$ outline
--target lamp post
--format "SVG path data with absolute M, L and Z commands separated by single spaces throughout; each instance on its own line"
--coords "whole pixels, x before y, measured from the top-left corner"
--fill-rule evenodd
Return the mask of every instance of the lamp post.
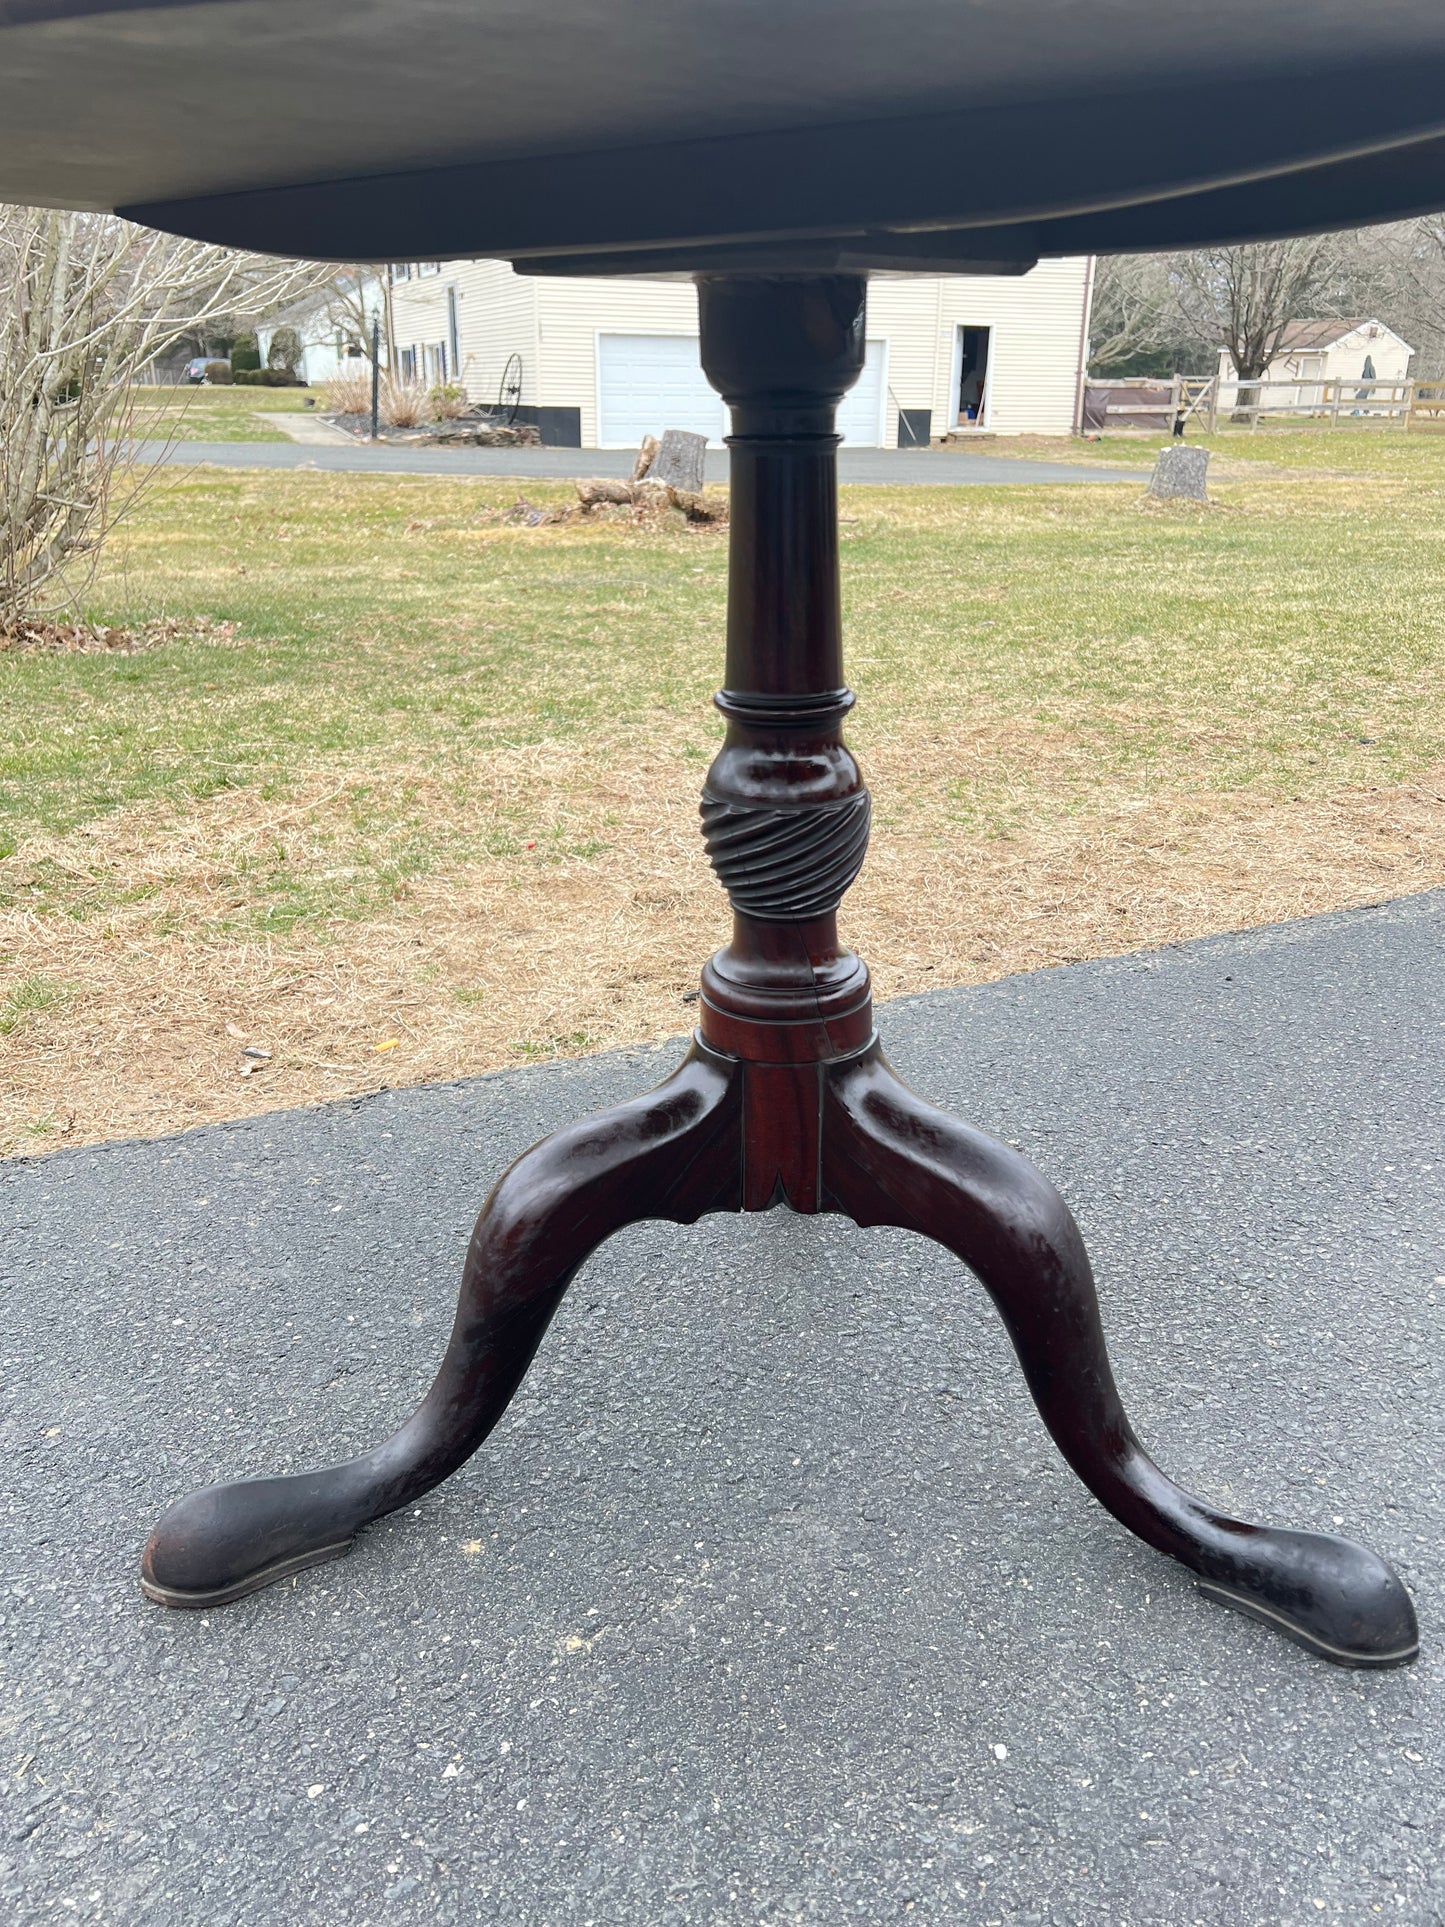
M 374 311 L 371 335 L 371 408 L 370 439 L 373 443 L 379 441 L 379 349 L 380 321 L 379 312 Z

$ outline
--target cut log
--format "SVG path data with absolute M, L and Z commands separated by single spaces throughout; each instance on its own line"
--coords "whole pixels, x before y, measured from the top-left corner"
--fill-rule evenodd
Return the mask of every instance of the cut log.
M 583 509 L 589 510 L 604 503 L 630 505 L 636 500 L 634 485 L 630 482 L 609 478 L 596 477 L 577 481 L 576 488 L 578 497 Z
M 647 475 L 658 453 L 660 445 L 656 437 L 646 434 L 642 441 L 632 474 L 631 480 L 635 483 L 642 481 Z
M 670 487 L 666 493 L 672 506 L 683 513 L 690 523 L 715 525 L 727 521 L 729 509 L 728 497 L 721 494 L 710 496 L 700 491 L 689 491 Z

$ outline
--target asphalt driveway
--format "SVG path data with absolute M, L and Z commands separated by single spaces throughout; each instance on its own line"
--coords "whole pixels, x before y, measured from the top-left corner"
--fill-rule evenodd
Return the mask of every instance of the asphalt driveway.
M 101 1921 L 124 1927 L 719 1927 L 924 1921 L 956 1927 L 1346 1927 L 1445 1920 L 1445 1190 L 1445 894 L 892 1003 L 881 1012 L 886 1047 L 910 1082 L 1027 1150 L 1074 1202 L 1093 1253 L 1122 1386 L 1144 1437 L 1175 1475 L 1247 1516 L 1356 1533 L 1394 1560 L 1417 1596 L 1424 1652 L 1407 1671 L 1341 1672 L 1211 1602 L 1104 1514 L 1063 1468 L 1032 1411 L 997 1321 L 960 1265 L 918 1238 L 777 1213 L 622 1233 L 583 1269 L 500 1430 L 448 1486 L 369 1532 L 349 1558 L 213 1614 L 170 1614 L 141 1600 L 136 1557 L 158 1510 L 202 1480 L 325 1462 L 373 1442 L 409 1410 L 442 1350 L 473 1211 L 500 1168 L 538 1134 L 660 1078 L 679 1047 L 628 1051 L 0 1167 L 4 1486 L 2 1918 L 18 1927 Z
M 182 441 L 137 443 L 141 459 L 184 465 L 207 464 L 230 468 L 309 469 L 331 472 L 500 477 L 521 482 L 632 474 L 634 451 L 555 449 L 463 449 L 358 444 L 351 446 Z M 1089 465 L 1042 462 L 948 450 L 910 451 L 843 448 L 838 462 L 843 483 L 904 484 L 947 486 L 1127 482 L 1137 487 L 1148 480 L 1149 470 L 1100 469 Z M 707 481 L 727 483 L 727 450 L 707 451 Z

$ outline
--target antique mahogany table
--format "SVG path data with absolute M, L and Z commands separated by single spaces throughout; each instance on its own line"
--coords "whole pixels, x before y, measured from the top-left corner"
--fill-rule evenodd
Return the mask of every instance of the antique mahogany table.
M 211 1608 L 346 1552 L 364 1526 L 443 1481 L 477 1449 L 512 1398 L 572 1277 L 601 1242 L 630 1221 L 788 1207 L 918 1231 L 956 1251 L 994 1298 L 1044 1422 L 1080 1479 L 1129 1530 L 1191 1569 L 1203 1590 L 1340 1663 L 1379 1667 L 1410 1660 L 1419 1642 L 1409 1595 L 1381 1558 L 1347 1539 L 1237 1522 L 1172 1483 L 1133 1435 L 1112 1377 L 1087 1257 L 1067 1205 L 1029 1161 L 914 1096 L 888 1068 L 873 1029 L 866 966 L 838 942 L 835 912 L 865 859 L 870 798 L 841 731 L 849 706 L 840 641 L 834 414 L 863 365 L 866 276 L 874 270 L 1020 274 L 1042 255 L 1228 243 L 1405 216 L 1445 205 L 1445 13 L 1436 0 L 1371 0 L 1366 34 L 1353 0 L 794 0 L 250 0 L 0 0 L 0 195 L 15 201 L 118 210 L 161 228 L 278 253 L 342 260 L 492 255 L 535 273 L 688 273 L 697 277 L 703 367 L 731 408 L 731 546 L 721 749 L 702 790 L 702 835 L 734 913 L 733 940 L 702 968 L 701 1023 L 682 1065 L 655 1091 L 563 1130 L 519 1158 L 486 1201 L 470 1246 L 455 1327 L 435 1384 L 396 1435 L 357 1459 L 312 1473 L 211 1486 L 174 1504 L 145 1547 L 141 1584 L 161 1604 Z

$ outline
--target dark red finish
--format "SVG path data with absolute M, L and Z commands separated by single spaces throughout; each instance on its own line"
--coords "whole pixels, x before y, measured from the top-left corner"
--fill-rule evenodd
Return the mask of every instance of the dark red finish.
M 702 818 L 712 862 L 735 900 L 734 939 L 704 967 L 700 1034 L 680 1069 L 653 1093 L 574 1125 L 533 1148 L 505 1173 L 483 1210 L 472 1240 L 453 1334 L 433 1389 L 398 1434 L 359 1459 L 315 1473 L 210 1487 L 172 1506 L 146 1546 L 142 1581 L 148 1596 L 175 1607 L 213 1607 L 347 1550 L 363 1525 L 426 1492 L 470 1457 L 508 1405 L 577 1267 L 614 1231 L 642 1217 L 692 1222 L 707 1212 L 790 1208 L 916 1231 L 953 1250 L 985 1285 L 1008 1329 L 1043 1421 L 1080 1479 L 1128 1529 L 1193 1570 L 1205 1590 L 1340 1663 L 1380 1667 L 1411 1659 L 1419 1644 L 1410 1598 L 1379 1557 L 1345 1539 L 1252 1526 L 1221 1515 L 1168 1480 L 1134 1437 L 1113 1381 L 1086 1252 L 1063 1199 L 1026 1159 L 918 1099 L 890 1071 L 872 1034 L 867 968 L 837 943 L 836 905 L 860 866 L 867 832 L 866 791 L 840 731 L 851 698 L 842 685 L 832 416 L 863 361 L 863 283 L 853 277 L 701 280 L 704 365 L 733 408 L 733 511 L 725 743 L 706 780 Z
M 514 1394 L 574 1273 L 593 1250 L 621 1226 L 645 1217 L 691 1223 L 709 1211 L 739 1209 L 740 1086 L 732 1063 L 695 1048 L 676 1073 L 654 1092 L 574 1124 L 531 1148 L 504 1173 L 482 1210 L 469 1249 L 454 1329 L 437 1378 L 417 1411 L 393 1437 L 362 1457 L 317 1473 L 210 1486 L 173 1505 L 152 1536 L 143 1559 L 143 1587 L 161 1603 L 183 1606 L 217 1605 L 345 1550 L 363 1525 L 415 1499 L 457 1470 L 485 1439 Z

